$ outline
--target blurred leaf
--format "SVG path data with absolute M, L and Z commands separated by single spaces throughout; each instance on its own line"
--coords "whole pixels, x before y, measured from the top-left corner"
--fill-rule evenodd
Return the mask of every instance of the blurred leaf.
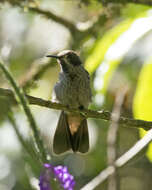
M 137 119 L 141 119 L 149 121 L 152 121 L 152 87 L 151 89 L 152 81 L 152 58 L 148 60 L 143 67 L 139 76 L 138 82 L 135 95 L 134 97 L 133 106 L 134 117 Z M 152 143 L 148 146 L 147 155 L 150 161 L 152 161 Z M 146 133 L 146 131 L 142 129 L 140 129 L 140 136 L 143 137 Z
M 146 12 L 143 14 L 148 16 L 139 18 L 138 19 L 139 15 L 138 14 L 137 19 L 129 19 L 123 22 L 118 25 L 113 29 L 106 33 L 104 37 L 100 40 L 98 41 L 96 46 L 91 55 L 87 60 L 86 63 L 86 67 L 88 71 L 92 73 L 96 70 L 96 74 L 94 82 L 94 87 L 96 91 L 97 92 L 101 92 L 99 93 L 105 94 L 108 85 L 114 71 L 130 48 L 132 47 L 137 40 L 140 40 L 143 35 L 152 29 L 151 18 L 152 17 L 145 13 L 148 13 Z M 97 100 L 98 104 L 101 102 Z M 138 34 L 137 32 L 138 29 Z
M 96 75 L 94 85 L 96 92 L 101 92 L 99 93 L 105 94 L 105 93 L 107 89 L 107 87 L 111 78 L 112 78 L 112 75 L 117 66 L 120 62 L 120 60 L 115 60 L 111 61 L 107 61 L 106 63 L 106 61 L 101 64 L 98 69 L 96 73 Z
M 86 61 L 85 66 L 87 70 L 91 73 L 93 73 L 103 60 L 107 51 L 112 44 L 116 41 L 121 34 L 129 28 L 133 21 L 132 19 L 129 19 L 122 22 L 115 27 L 110 30 L 111 31 L 106 32 L 104 36 L 96 42 L 96 45 L 93 51 Z
M 145 16 L 145 12 L 149 9 L 150 9 L 150 7 L 145 5 L 137 4 L 130 3 L 129 5 L 128 3 L 126 7 L 122 9 L 122 15 L 126 17 L 126 18 L 130 18 L 132 17 L 137 18 L 137 15 L 141 17 L 141 16 Z

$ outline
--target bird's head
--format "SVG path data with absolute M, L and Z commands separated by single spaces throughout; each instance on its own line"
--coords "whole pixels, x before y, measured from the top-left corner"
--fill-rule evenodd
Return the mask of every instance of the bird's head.
M 56 55 L 47 55 L 47 57 L 51 57 L 56 58 L 61 65 L 61 66 L 65 64 L 68 65 L 68 64 L 74 66 L 78 66 L 82 64 L 80 59 L 79 57 L 74 51 L 70 50 L 65 50 L 61 52 Z

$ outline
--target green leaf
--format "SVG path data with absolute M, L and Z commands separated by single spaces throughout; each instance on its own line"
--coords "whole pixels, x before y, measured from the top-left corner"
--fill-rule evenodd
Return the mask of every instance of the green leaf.
M 94 87 L 96 91 L 97 92 L 101 92 L 99 93 L 105 94 L 107 89 L 107 87 L 111 78 L 112 78 L 112 75 L 115 70 L 117 66 L 120 62 L 120 60 L 112 60 L 114 61 L 110 61 L 104 62 L 102 63 L 97 70 L 94 82 Z
M 121 62 L 124 56 L 128 51 L 134 44 L 137 41 L 144 35 L 149 31 L 152 29 L 151 18 L 151 16 L 147 14 L 149 12 L 145 11 L 147 12 L 142 13 L 142 17 L 138 17 L 141 14 L 137 15 L 136 19 L 129 19 L 125 21 L 122 22 L 103 36 L 103 38 L 98 41 L 92 53 L 88 58 L 86 61 L 86 68 L 91 74 L 92 72 L 96 71 L 95 81 L 94 83 L 95 91 L 102 94 L 105 94 L 108 85 L 113 73 L 117 67 Z M 97 96 L 97 101 L 99 103 L 98 99 L 101 99 L 101 97 Z M 144 13 L 144 18 L 143 16 Z
M 125 17 L 129 18 L 133 17 L 131 18 L 137 18 L 137 16 L 138 14 L 141 18 L 141 16 L 145 16 L 145 12 L 151 8 L 150 6 L 139 4 L 130 3 L 125 6 L 127 7 L 124 7 L 121 11 L 121 15 Z
M 104 59 L 106 53 L 110 46 L 117 40 L 119 36 L 129 28 L 133 21 L 132 19 L 129 19 L 122 22 L 110 30 L 100 39 L 96 42 L 96 45 L 93 51 L 86 61 L 85 66 L 86 69 L 91 73 L 93 73 L 96 69 L 101 63 Z
M 149 121 L 152 121 L 152 87 L 151 89 L 152 81 L 152 58 L 145 63 L 140 73 L 136 90 L 133 102 L 133 109 L 134 117 L 137 119 L 141 119 Z M 147 152 L 147 156 L 151 162 L 152 160 L 152 143 L 151 143 L 148 148 Z M 146 133 L 146 131 L 142 129 L 140 129 L 140 136 L 143 137 Z

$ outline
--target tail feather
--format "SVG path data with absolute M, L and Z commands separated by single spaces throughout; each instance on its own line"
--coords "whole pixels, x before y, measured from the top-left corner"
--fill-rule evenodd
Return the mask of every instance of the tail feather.
M 88 128 L 87 121 L 88 120 L 84 119 L 81 124 L 77 133 L 77 137 L 79 138 L 78 143 L 79 141 L 78 146 L 78 150 L 76 150 L 82 153 L 84 153 L 88 152 L 89 148 L 89 137 Z
M 89 139 L 88 132 L 87 121 L 86 119 L 82 120 L 82 121 L 79 127 L 77 132 L 73 135 L 71 135 L 70 130 L 68 124 L 67 114 L 63 111 L 62 111 L 60 115 L 60 116 L 55 134 L 54 138 L 53 147 L 55 153 L 58 154 L 62 153 L 71 149 L 75 152 L 80 151 L 78 152 L 84 153 L 88 152 L 89 146 Z
M 58 122 L 56 131 L 54 136 L 53 145 L 53 149 L 56 154 L 60 154 L 70 149 L 71 148 L 69 132 L 68 127 L 67 117 L 65 113 L 64 112 L 63 110 L 60 115 L 59 120 Z
M 85 118 L 81 123 L 78 130 L 73 136 L 70 133 L 70 137 L 71 147 L 74 152 L 78 152 L 76 151 L 83 153 L 84 153 L 88 152 L 89 148 L 89 139 L 88 132 L 87 121 Z

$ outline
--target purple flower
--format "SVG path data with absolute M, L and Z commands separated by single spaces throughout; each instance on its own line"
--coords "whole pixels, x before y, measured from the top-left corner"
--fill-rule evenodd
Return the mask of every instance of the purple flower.
M 75 183 L 74 178 L 68 171 L 67 167 L 65 166 L 55 166 L 55 167 L 50 164 L 46 164 L 48 163 L 44 164 L 45 171 L 44 169 L 44 171 L 41 175 L 39 179 L 40 183 L 39 182 L 40 190 L 53 190 L 52 187 L 52 182 L 56 180 L 57 181 L 58 181 L 61 187 L 63 187 L 64 190 L 73 190 L 74 188 Z

